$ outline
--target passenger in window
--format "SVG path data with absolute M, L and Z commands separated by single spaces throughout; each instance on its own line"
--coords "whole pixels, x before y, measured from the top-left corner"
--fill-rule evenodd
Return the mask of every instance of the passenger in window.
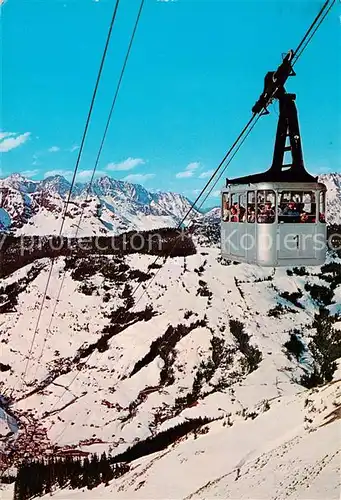
M 302 212 L 300 216 L 300 222 L 304 223 L 309 221 L 309 217 L 307 213 L 306 212 Z
M 248 205 L 247 214 L 247 222 L 252 223 L 256 222 L 255 221 L 255 210 L 253 205 L 249 206 Z
M 275 212 L 274 207 L 273 207 L 271 202 L 266 202 L 265 205 L 265 212 L 267 217 L 269 221 L 269 222 L 273 222 L 275 219 Z
M 223 219 L 224 221 L 228 221 L 229 219 L 229 206 L 228 201 L 224 201 L 223 208 Z
M 245 215 L 246 211 L 244 207 L 241 206 L 239 210 L 239 222 L 244 222 L 245 220 Z
M 265 216 L 265 209 L 264 205 L 258 205 L 257 221 L 260 222 L 264 222 Z
M 292 201 L 290 201 L 287 206 L 283 209 L 282 215 L 290 216 L 294 217 L 298 217 L 300 215 L 298 211 L 294 202 Z
M 264 206 L 260 207 L 260 211 L 258 217 L 258 222 L 263 223 L 270 223 L 274 222 L 275 218 L 275 213 L 271 205 L 271 202 L 266 202 Z
M 265 223 L 267 222 L 267 218 L 266 209 L 264 205 L 260 206 L 259 207 L 258 212 L 258 216 L 257 218 L 259 223 Z
M 231 209 L 231 222 L 238 222 L 238 212 L 236 207 L 234 206 L 232 206 Z

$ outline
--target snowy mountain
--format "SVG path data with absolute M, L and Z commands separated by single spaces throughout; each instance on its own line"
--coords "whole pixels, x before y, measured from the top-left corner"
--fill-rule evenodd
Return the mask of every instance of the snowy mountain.
M 194 252 L 155 263 L 155 256 L 140 253 L 112 255 L 58 256 L 52 265 L 48 257 L 21 263 L 12 274 L 6 264 L 0 286 L 0 470 L 13 470 L 25 458 L 59 457 L 71 452 L 79 456 L 105 451 L 113 462 L 127 467 L 122 476 L 92 490 L 53 487 L 52 496 L 58 499 L 80 498 L 165 499 L 250 498 L 283 499 L 339 499 L 341 490 L 339 440 L 341 408 L 341 252 L 329 253 L 325 266 L 294 269 L 272 269 L 223 261 L 219 254 L 218 208 L 195 216 Z M 87 232 L 114 231 L 108 227 L 116 216 L 116 231 L 121 233 L 125 225 L 132 228 L 179 220 L 188 208 L 188 199 L 172 193 L 149 193 L 145 188 L 104 177 L 95 181 L 85 216 Z M 15 174 L 1 182 L 0 221 L 11 219 L 19 232 L 56 229 L 69 184 L 60 176 L 33 182 Z M 78 184 L 68 212 L 69 231 L 80 213 L 88 186 Z M 340 184 L 338 175 L 323 178 L 335 203 L 329 205 L 336 218 Z M 13 486 L 0 485 L 1 499 L 13 499 Z
M 341 224 L 341 173 L 332 173 L 330 174 L 319 175 L 319 181 L 325 184 L 327 188 L 327 222 L 337 224 Z
M 155 228 L 177 226 L 192 204 L 187 198 L 179 194 L 166 192 L 149 192 L 143 186 L 115 180 L 106 176 L 95 180 L 91 188 L 85 183 L 77 183 L 74 187 L 70 203 L 67 210 L 63 233 L 70 236 L 86 236 L 102 234 L 112 235 L 131 230 L 149 230 Z M 14 174 L 0 181 L 0 229 L 9 229 L 16 234 L 35 235 L 58 234 L 60 227 L 66 199 L 70 189 L 70 183 L 60 175 L 53 176 L 40 181 L 32 181 L 18 174 Z M 327 185 L 327 222 L 341 224 L 341 173 L 320 175 L 319 180 Z M 202 221 L 205 225 L 220 221 L 220 208 L 216 207 L 202 214 L 194 210 L 189 217 Z M 80 220 L 82 209 L 84 214 Z
M 38 327 L 37 322 L 50 265 L 49 259 L 44 259 L 24 267 L 2 280 L 0 294 L 4 301 L 16 292 L 17 301 L 0 315 L 2 356 L 1 390 L 9 399 L 6 410 L 19 421 L 19 436 L 8 444 L 15 452 L 41 455 L 55 452 L 55 447 L 72 447 L 82 452 L 101 453 L 104 449 L 119 462 L 128 462 L 130 470 L 107 487 L 99 486 L 96 491 L 66 490 L 54 492 L 55 498 L 124 498 L 128 499 L 251 498 L 287 498 L 338 499 L 340 494 L 339 473 L 340 366 L 340 359 L 329 379 L 319 371 L 321 356 L 329 356 L 328 363 L 341 357 L 336 341 L 341 322 L 341 258 L 329 255 L 327 266 L 295 270 L 265 269 L 245 264 L 235 265 L 221 261 L 218 249 L 197 244 L 197 255 L 168 259 L 162 268 L 152 265 L 154 258 L 147 255 L 100 256 L 77 260 L 60 257 L 55 263 Z M 315 333 L 327 322 L 335 331 L 323 345 L 330 345 L 329 351 L 316 354 Z M 317 387 L 307 388 L 310 383 L 314 386 L 314 377 L 322 377 Z M 327 320 L 323 315 L 322 305 L 329 313 Z
M 66 215 L 64 234 L 71 236 L 76 234 L 82 211 L 83 215 L 77 234 L 81 236 L 88 236 L 96 234 L 118 234 L 128 230 L 146 230 L 159 227 L 172 227 L 177 226 L 191 205 L 190 201 L 180 194 L 163 192 L 152 193 L 146 190 L 143 186 L 115 180 L 107 176 L 96 179 L 90 188 L 88 184 L 77 183 L 74 187 Z M 59 232 L 66 199 L 70 189 L 70 183 L 63 177 L 59 175 L 47 178 L 41 181 L 31 181 L 18 174 L 13 174 L 7 178 L 0 180 L 0 228 L 11 229 L 15 234 L 38 235 L 55 234 Z M 198 215 L 197 211 L 193 211 L 192 216 Z

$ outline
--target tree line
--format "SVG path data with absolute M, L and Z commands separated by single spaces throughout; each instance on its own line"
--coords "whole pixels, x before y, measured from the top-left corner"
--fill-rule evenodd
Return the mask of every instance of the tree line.
M 111 464 L 111 460 L 104 451 L 100 458 L 96 454 L 83 458 L 68 457 L 64 458 L 60 457 L 54 457 L 28 462 L 24 462 L 19 466 L 14 488 L 14 500 L 25 500 L 51 493 L 59 488 L 68 488 L 73 489 L 86 488 L 90 490 L 101 484 L 108 485 L 110 481 L 120 476 L 129 470 L 129 465 L 122 463 Z

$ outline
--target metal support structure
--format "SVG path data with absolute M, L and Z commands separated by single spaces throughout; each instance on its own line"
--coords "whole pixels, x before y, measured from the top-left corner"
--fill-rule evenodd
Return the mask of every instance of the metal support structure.
M 294 52 L 291 49 L 284 58 L 281 64 L 275 72 L 268 72 L 265 77 L 264 82 L 264 90 L 252 109 L 252 113 L 259 113 L 262 115 L 270 114 L 267 108 L 276 98 L 279 102 L 279 115 L 272 164 L 270 168 L 265 172 L 235 179 L 226 179 L 226 187 L 230 184 L 243 184 L 263 182 L 316 182 L 318 179 L 310 175 L 306 170 L 304 164 L 297 110 L 295 102 L 296 95 L 285 91 L 284 85 L 289 76 L 296 76 L 291 64 Z M 289 164 L 284 164 L 285 151 L 290 151 L 293 161 Z M 289 145 L 287 145 L 287 139 L 289 136 Z
M 272 163 L 271 170 L 276 174 L 285 169 L 289 168 L 293 170 L 293 174 L 299 171 L 305 170 L 304 165 L 303 156 L 297 110 L 295 103 L 296 94 L 284 93 L 279 98 L 279 116 Z M 292 160 L 290 165 L 284 163 L 284 157 L 286 151 L 291 153 Z M 288 136 L 290 145 L 286 145 Z

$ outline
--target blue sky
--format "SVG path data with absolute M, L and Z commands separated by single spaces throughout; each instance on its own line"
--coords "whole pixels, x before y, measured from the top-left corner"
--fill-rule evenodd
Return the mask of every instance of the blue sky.
M 281 54 L 296 46 L 324 2 L 314 0 L 146 0 L 99 165 L 99 173 L 144 184 L 146 188 L 180 192 L 192 198 L 205 183 L 211 170 L 215 168 L 250 116 L 252 107 L 262 90 L 265 73 L 276 68 L 281 61 Z M 19 171 L 36 180 L 55 172 L 70 177 L 75 163 L 114 5 L 114 0 L 6 0 L 1 7 L 2 63 L 2 106 L 0 129 L 1 177 Z M 338 4 L 332 10 L 295 67 L 297 76 L 289 80 L 286 88 L 296 93 L 307 170 L 316 173 L 340 170 L 341 71 L 340 56 L 341 11 Z M 80 164 L 78 180 L 89 180 L 139 5 L 140 0 L 121 0 L 90 126 Z M 229 177 L 260 171 L 270 167 L 277 117 L 277 105 L 273 105 L 270 116 L 263 117 L 229 167 Z M 207 204 L 218 201 L 212 197 Z

